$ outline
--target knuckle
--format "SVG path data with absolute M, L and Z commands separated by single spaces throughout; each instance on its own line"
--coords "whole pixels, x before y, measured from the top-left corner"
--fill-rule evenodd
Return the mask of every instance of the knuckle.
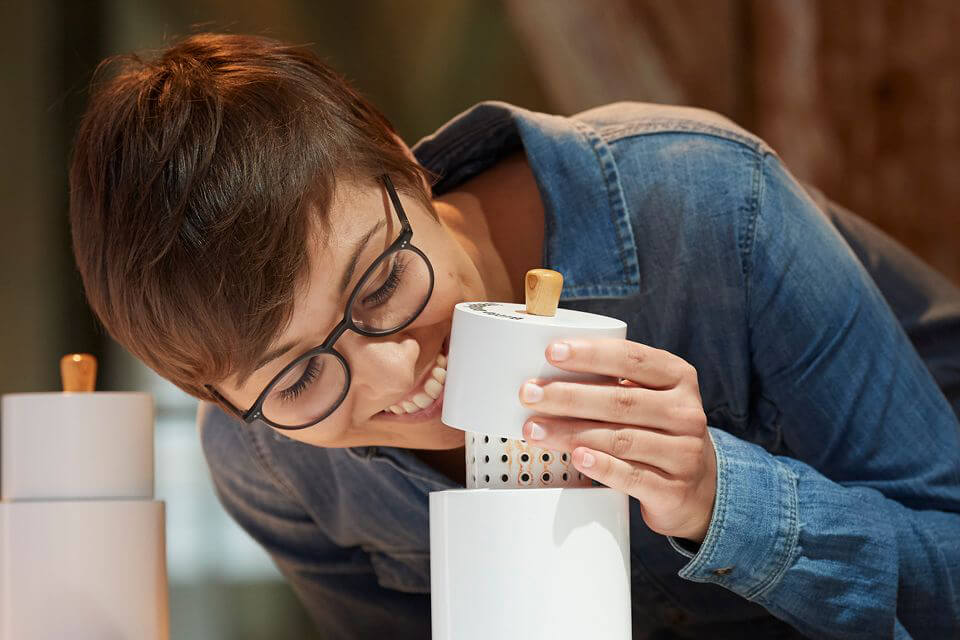
M 674 386 L 679 384 L 684 380 L 685 370 L 684 363 L 677 361 L 673 361 L 665 366 L 665 372 L 668 378 Z
M 616 457 L 621 458 L 625 457 L 632 451 L 634 440 L 630 432 L 626 429 L 618 429 L 613 432 L 611 448 L 611 453 Z
M 700 434 L 706 430 L 706 417 L 701 407 L 683 405 L 678 405 L 671 408 L 669 412 L 669 418 L 674 424 L 683 429 L 683 431 L 695 434 Z
M 580 424 L 576 422 L 568 422 L 568 428 L 563 430 L 560 435 L 561 440 L 566 442 L 566 450 L 571 451 L 579 447 L 589 447 L 587 434 L 577 428 Z
M 576 388 L 573 384 L 565 383 L 561 383 L 560 388 L 559 400 L 563 405 L 568 407 L 574 405 L 576 401 Z
M 696 368 L 692 365 L 688 363 L 685 363 L 685 379 L 691 383 L 695 387 L 699 387 L 698 380 L 698 373 Z
M 627 481 L 628 489 L 631 490 L 638 490 L 642 486 L 647 470 L 641 466 L 637 465 L 632 465 L 631 469 L 628 475 Z
M 625 342 L 624 347 L 624 359 L 631 371 L 635 371 L 641 369 L 644 365 L 646 361 L 646 354 L 641 346 L 632 342 Z
M 634 410 L 636 402 L 634 395 L 629 387 L 612 387 L 611 412 L 617 417 L 626 417 Z

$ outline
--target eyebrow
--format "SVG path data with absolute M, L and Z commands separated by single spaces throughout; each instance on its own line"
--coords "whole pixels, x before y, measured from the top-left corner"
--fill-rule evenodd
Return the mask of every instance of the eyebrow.
M 349 258 L 347 265 L 340 282 L 341 295 L 345 293 L 346 289 L 353 277 L 359 259 L 373 235 L 386 225 L 386 220 L 382 218 L 371 227 L 360 239 Z M 299 343 L 296 341 L 290 341 L 265 353 L 256 364 L 253 370 L 255 372 L 274 360 L 282 356 L 295 347 Z

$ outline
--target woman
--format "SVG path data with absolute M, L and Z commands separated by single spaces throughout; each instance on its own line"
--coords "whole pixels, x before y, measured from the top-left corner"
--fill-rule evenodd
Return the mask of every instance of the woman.
M 627 379 L 626 386 L 530 381 L 517 394 L 536 414 L 523 433 L 546 448 L 570 451 L 579 472 L 630 495 L 634 635 L 870 637 L 953 637 L 960 634 L 960 595 L 952 574 L 960 559 L 960 446 L 958 442 L 960 293 L 865 223 L 800 187 L 765 143 L 716 114 L 690 109 L 620 102 L 565 119 L 490 101 L 473 107 L 409 150 L 378 111 L 306 50 L 259 38 L 200 34 L 175 45 L 153 61 L 128 60 L 95 91 L 79 131 L 71 173 L 71 216 L 75 253 L 91 305 L 111 334 L 161 375 L 202 400 L 199 419 L 205 456 L 224 507 L 273 557 L 327 637 L 425 637 L 429 632 L 428 492 L 464 485 L 463 433 L 439 422 L 444 356 L 454 303 L 465 300 L 519 301 L 523 272 L 541 265 L 564 273 L 563 306 L 622 318 L 628 325 L 627 341 L 560 341 L 544 356 L 562 368 Z

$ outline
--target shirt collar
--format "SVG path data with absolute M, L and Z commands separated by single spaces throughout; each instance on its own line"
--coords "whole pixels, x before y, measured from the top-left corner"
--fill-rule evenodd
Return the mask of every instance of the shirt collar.
M 504 102 L 486 101 L 477 104 L 456 116 L 435 132 L 416 143 L 412 150 L 420 163 L 441 177 L 434 187 L 434 196 L 449 191 L 522 146 L 538 185 L 545 212 L 544 247 L 541 266 L 561 272 L 565 277 L 560 299 L 622 297 L 637 293 L 640 288 L 636 243 L 614 156 L 608 144 L 598 132 L 585 121 L 530 111 Z

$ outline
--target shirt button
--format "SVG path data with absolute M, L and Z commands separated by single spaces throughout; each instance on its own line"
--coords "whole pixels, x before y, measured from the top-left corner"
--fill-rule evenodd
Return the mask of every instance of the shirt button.
M 734 567 L 733 566 L 724 567 L 715 569 L 712 572 L 714 575 L 721 576 L 729 575 L 733 571 Z

